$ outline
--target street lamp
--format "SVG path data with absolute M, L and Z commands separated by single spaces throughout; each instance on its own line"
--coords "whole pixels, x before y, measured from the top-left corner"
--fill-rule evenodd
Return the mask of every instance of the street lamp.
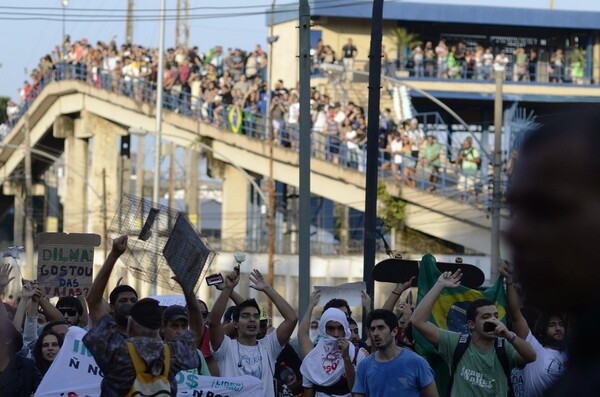
M 61 0 L 62 8 L 62 35 L 61 39 L 62 43 L 62 53 L 60 56 L 60 61 L 61 63 L 65 61 L 66 51 L 66 44 L 65 40 L 66 32 L 65 22 L 66 16 L 66 8 L 69 4 L 69 0 Z M 63 71 L 64 74 L 67 71 Z
M 66 35 L 65 23 L 66 15 L 66 8 L 69 4 L 69 0 L 61 0 L 62 8 L 63 6 L 62 21 L 62 33 L 63 49 L 64 51 L 64 39 Z

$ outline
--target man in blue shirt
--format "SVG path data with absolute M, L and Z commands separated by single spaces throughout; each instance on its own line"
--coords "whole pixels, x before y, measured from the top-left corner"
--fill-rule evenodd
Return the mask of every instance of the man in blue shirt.
M 438 397 L 433 371 L 425 359 L 410 350 L 396 345 L 395 338 L 398 331 L 398 320 L 393 312 L 383 309 L 378 309 L 371 312 L 367 319 L 367 326 L 370 332 L 375 353 L 362 360 L 357 367 L 355 381 L 352 392 L 352 396 L 381 397 L 401 396 L 416 397 Z

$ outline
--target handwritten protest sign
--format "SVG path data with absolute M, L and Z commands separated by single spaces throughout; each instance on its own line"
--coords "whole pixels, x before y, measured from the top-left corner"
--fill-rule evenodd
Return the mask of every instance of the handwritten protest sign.
M 361 290 L 366 290 L 366 284 L 363 282 L 357 282 L 353 283 L 348 283 L 335 286 L 315 286 L 314 289 L 321 291 L 319 302 L 322 305 L 332 299 L 337 298 L 345 299 L 350 307 L 359 307 L 362 305 Z
M 98 234 L 60 233 L 39 233 L 37 237 L 38 247 L 38 282 L 45 296 L 71 296 L 86 295 L 92 283 L 94 247 L 100 245 L 101 239 Z
M 95 397 L 100 397 L 100 386 L 103 375 L 91 354 L 82 341 L 86 331 L 78 327 L 70 327 L 65 337 L 63 345 L 48 371 L 42 380 L 34 397 L 78 396 Z M 176 376 L 178 387 L 177 397 L 207 397 L 211 396 L 246 397 L 262 396 L 262 381 L 252 376 L 232 377 L 220 377 L 200 376 L 191 372 L 181 371 Z

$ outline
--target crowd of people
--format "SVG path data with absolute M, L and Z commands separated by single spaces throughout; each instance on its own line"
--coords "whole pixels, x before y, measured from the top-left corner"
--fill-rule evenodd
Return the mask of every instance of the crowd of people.
M 597 238 L 600 233 L 600 190 L 596 176 L 600 166 L 593 151 L 599 142 L 595 127 L 598 121 L 598 111 L 551 118 L 524 140 L 508 198 L 513 210 L 513 221 L 506 234 L 513 251 L 514 263 L 501 262 L 499 270 L 503 278 L 497 282 L 508 303 L 477 298 L 476 292 L 457 294 L 456 311 L 464 314 L 463 333 L 448 331 L 442 322 L 432 322 L 435 304 L 447 305 L 453 290 L 462 288 L 463 268 L 438 273 L 437 281 L 423 291 L 420 273 L 416 306 L 412 298 L 414 277 L 393 287 L 381 308 L 375 309 L 372 298 L 362 291 L 362 307 L 367 319 L 361 331 L 343 295 L 322 303 L 319 289 L 314 290 L 307 310 L 298 327 L 297 338 L 291 339 L 298 321 L 297 312 L 257 270 L 241 274 L 238 267 L 224 276 L 216 302 L 210 307 L 184 288 L 185 306 L 161 307 L 156 299 L 142 298 L 130 285 L 118 285 L 110 291 L 108 303 L 102 299 L 116 263 L 129 247 L 127 235 L 115 239 L 110 253 L 85 297 L 63 296 L 52 306 L 34 280 L 24 280 L 14 304 L 0 304 L 0 397 L 31 396 L 62 352 L 64 338 L 83 328 L 87 331 L 82 341 L 104 375 L 98 381 L 102 396 L 121 396 L 140 392 L 176 395 L 179 374 L 186 370 L 197 375 L 224 378 L 226 383 L 244 376 L 255 380 L 265 396 L 437 396 L 445 394 L 451 396 L 595 396 L 598 389 L 598 299 L 596 287 L 599 276 Z M 416 332 L 433 347 L 451 373 L 444 390 L 438 390 L 438 375 L 416 347 Z M 256 300 L 244 298 L 238 285 L 242 277 L 248 277 L 249 285 L 271 301 L 284 319 L 278 324 L 271 324 Z M 11 263 L 0 265 L 0 293 L 5 293 L 13 280 Z M 520 298 L 539 311 L 536 321 L 530 324 Z M 420 271 L 431 262 L 425 256 Z M 313 318 L 316 307 L 323 307 L 323 311 Z
M 284 319 L 275 328 L 255 299 L 246 299 L 235 291 L 242 275 L 234 269 L 218 288 L 221 292 L 211 308 L 192 294 L 184 293 L 186 306 L 173 305 L 163 308 L 156 299 L 148 298 L 139 299 L 137 291 L 128 285 L 119 285 L 111 290 L 108 303 L 102 297 L 115 263 L 128 247 L 127 236 L 115 240 L 110 254 L 85 297 L 63 296 L 53 305 L 44 297 L 35 281 L 25 281 L 15 305 L 3 304 L 0 308 L 1 333 L 5 342 L 0 360 L 0 396 L 30 396 L 37 388 L 58 354 L 70 327 L 83 327 L 86 331 L 83 342 L 103 373 L 100 389 L 103 396 L 122 396 L 136 389 L 140 371 L 136 366 L 136 359 L 141 358 L 145 373 L 158 377 L 161 372 L 167 373 L 167 395 L 177 395 L 177 372 L 231 379 L 246 375 L 259 378 L 263 396 L 398 396 L 439 396 L 434 372 L 428 362 L 415 352 L 414 328 L 434 345 L 445 360 L 450 363 L 461 337 L 459 333 L 442 330 L 428 321 L 434 302 L 445 288 L 451 289 L 460 285 L 461 271 L 444 273 L 415 309 L 411 293 L 402 295 L 411 288 L 414 278 L 396 286 L 380 309 L 373 310 L 371 298 L 363 291 L 362 309 L 367 315 L 364 339 L 344 296 L 321 303 L 319 290 L 313 291 L 308 309 L 298 327 L 297 338 L 292 338 L 298 319 L 295 309 L 254 269 L 249 275 L 250 287 L 266 294 Z M 539 396 L 562 372 L 567 361 L 563 345 L 566 323 L 560 311 L 539 317 L 533 334 L 521 312 L 521 304 L 509 267 L 505 262 L 501 269 L 506 281 L 509 314 L 514 332 L 498 319 L 498 311 L 494 302 L 478 300 L 469 305 L 466 317 L 473 347 L 466 347 L 465 357 L 457 369 L 450 395 L 498 396 L 507 394 L 512 387 L 494 353 L 494 342 L 503 340 L 510 369 L 525 367 L 523 373 L 525 396 Z M 0 268 L 0 290 L 4 290 L 11 281 L 11 266 L 6 264 Z M 154 373 L 154 365 L 158 360 L 160 371 Z M 315 317 L 315 307 L 324 307 Z M 486 324 L 493 324 L 494 330 L 486 330 Z M 230 300 L 235 304 L 227 308 Z
M 268 56 L 258 44 L 252 52 L 217 46 L 202 54 L 196 46 L 189 49 L 181 47 L 167 49 L 164 57 L 165 63 L 163 100 L 165 109 L 196 118 L 231 131 L 266 140 L 270 131 L 276 144 L 297 150 L 299 139 L 299 87 L 288 87 L 282 80 L 274 82 L 269 103 L 265 78 Z M 97 42 L 95 46 L 83 39 L 74 42 L 66 35 L 64 42 L 42 58 L 20 91 L 20 103 L 9 101 L 7 109 L 8 127 L 12 126 L 49 81 L 68 79 L 77 79 L 100 88 L 131 97 L 140 102 L 152 102 L 156 100 L 156 90 L 158 63 L 158 50 L 136 45 Z M 445 142 L 437 142 L 437 136 L 416 119 L 398 120 L 387 107 L 381 113 L 379 123 L 379 159 L 382 176 L 394 178 L 400 183 L 433 191 L 438 189 L 440 181 L 471 196 L 481 192 L 479 181 L 479 167 L 468 169 L 469 162 L 461 162 L 461 148 L 448 149 Z M 367 116 L 364 108 L 352 102 L 340 103 L 311 87 L 312 148 L 314 157 L 364 171 L 366 164 Z M 343 49 L 343 65 L 351 70 L 358 51 L 349 38 Z M 328 62 L 327 54 L 333 50 L 320 42 L 313 54 L 318 63 Z M 271 131 L 266 130 L 267 114 L 271 117 Z
M 457 42 L 448 46 L 445 40 L 440 40 L 435 47 L 431 41 L 426 42 L 424 46 L 416 45 L 409 54 L 407 67 L 415 77 L 433 77 L 451 79 L 472 79 L 479 80 L 494 79 L 494 71 L 504 71 L 507 79 L 514 81 L 537 81 L 541 73 L 538 69 L 539 58 L 536 48 L 532 47 L 527 50 L 523 47 L 519 47 L 509 53 L 503 49 L 494 54 L 491 47 L 485 47 L 478 44 L 469 49 L 463 42 Z M 559 48 L 552 52 L 547 62 L 546 70 L 542 73 L 548 75 L 548 82 L 556 82 L 571 81 L 576 84 L 584 84 L 585 60 L 585 53 L 578 47 L 572 50 L 568 59 L 566 59 L 563 49 Z

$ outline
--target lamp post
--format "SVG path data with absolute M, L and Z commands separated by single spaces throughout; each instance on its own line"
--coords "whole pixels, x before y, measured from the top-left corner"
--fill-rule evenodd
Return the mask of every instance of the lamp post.
M 62 33 L 63 49 L 64 51 L 64 39 L 66 35 L 65 21 L 66 17 L 66 7 L 68 6 L 69 2 L 69 0 L 61 0 L 62 7 L 63 12 L 62 13 Z

